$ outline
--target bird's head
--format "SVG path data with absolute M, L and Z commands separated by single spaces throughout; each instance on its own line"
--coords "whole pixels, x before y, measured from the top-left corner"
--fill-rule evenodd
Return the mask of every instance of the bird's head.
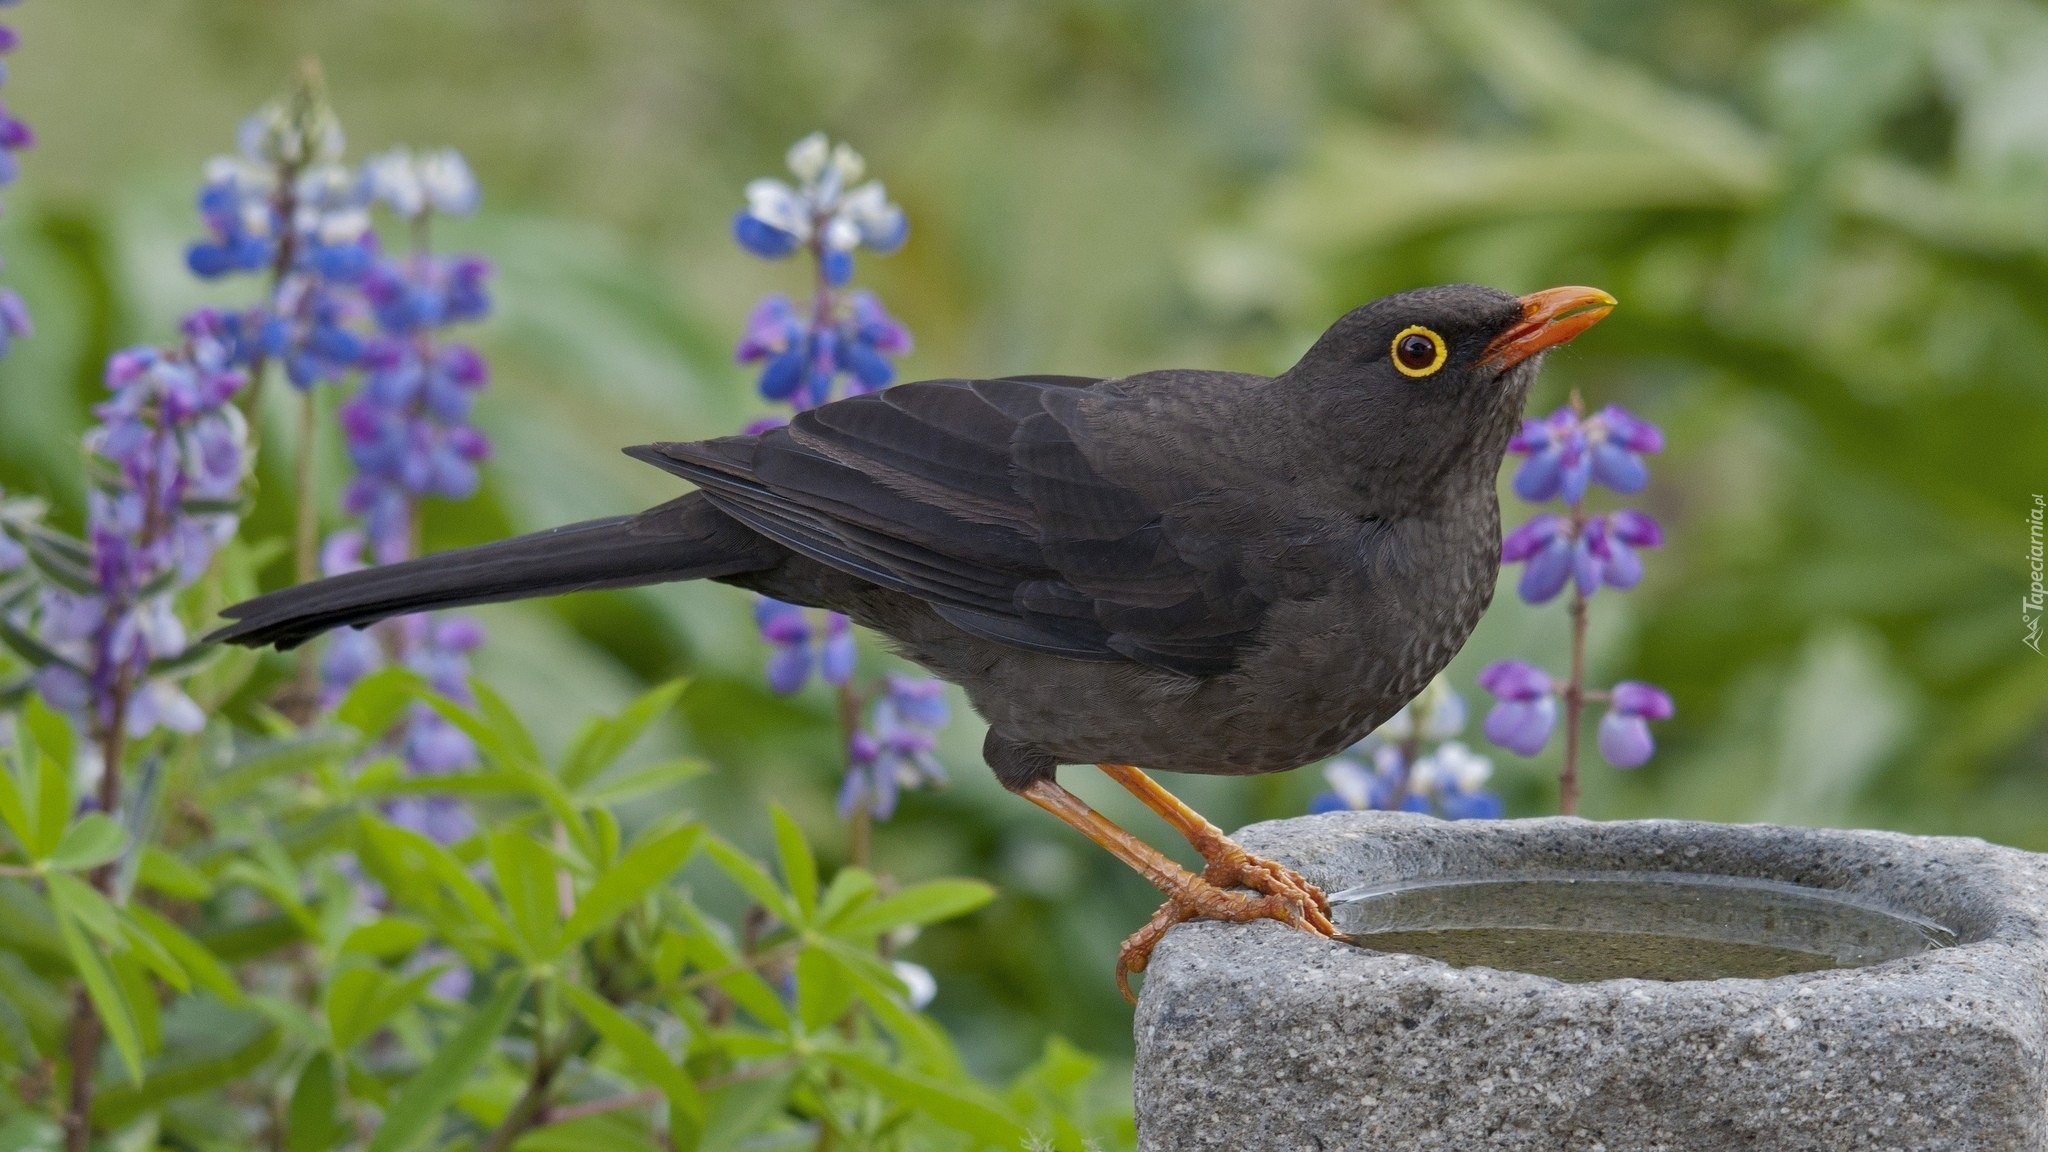
M 1483 481 L 1489 490 L 1545 352 L 1597 324 L 1616 304 L 1609 293 L 1589 287 L 1558 287 L 1518 297 L 1495 289 L 1462 283 L 1391 294 L 1355 309 L 1333 324 L 1282 380 L 1301 388 L 1303 408 L 1337 468 L 1361 489 L 1400 506 L 1423 502 L 1455 480 Z

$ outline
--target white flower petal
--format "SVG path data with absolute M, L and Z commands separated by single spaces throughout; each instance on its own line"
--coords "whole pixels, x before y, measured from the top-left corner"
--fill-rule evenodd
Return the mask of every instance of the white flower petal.
M 1433 740 L 1448 740 L 1461 734 L 1468 721 L 1466 704 L 1461 694 L 1438 681 L 1429 694 L 1430 698 L 1423 727 L 1423 737 Z
M 460 153 L 450 147 L 424 153 L 416 163 L 416 171 L 428 201 L 437 212 L 463 217 L 475 211 L 479 202 L 479 188 L 473 173 Z
M 864 161 L 861 155 L 843 141 L 833 149 L 830 164 L 831 171 L 836 175 L 838 186 L 843 188 L 858 181 L 865 171 Z
M 826 247 L 837 250 L 849 251 L 858 246 L 861 236 L 859 228 L 851 221 L 842 215 L 834 215 L 826 223 L 822 238 Z
M 749 213 L 765 223 L 797 236 L 800 241 L 807 240 L 811 233 L 809 205 L 798 192 L 779 180 L 763 178 L 748 183 L 745 194 Z
M 913 1009 L 922 1009 L 931 1003 L 938 990 L 935 978 L 929 970 L 920 965 L 901 960 L 891 961 L 891 969 L 906 988 L 906 998 Z
M 1337 759 L 1327 763 L 1323 770 L 1324 779 L 1347 807 L 1354 810 L 1364 810 L 1370 807 L 1372 774 L 1364 765 L 1350 759 Z
M 787 167 L 805 184 L 815 180 L 825 167 L 830 151 L 828 137 L 822 132 L 815 132 L 799 141 L 791 147 L 786 155 Z

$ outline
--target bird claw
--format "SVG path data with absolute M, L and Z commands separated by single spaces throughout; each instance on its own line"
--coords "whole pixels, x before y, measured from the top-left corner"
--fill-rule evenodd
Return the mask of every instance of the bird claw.
M 1136 1003 L 1128 978 L 1147 969 L 1152 951 L 1170 928 L 1193 917 L 1240 923 L 1270 918 L 1328 939 L 1337 936 L 1327 898 L 1318 887 L 1284 865 L 1252 854 L 1227 839 L 1206 855 L 1210 861 L 1202 876 L 1192 877 L 1169 896 L 1148 922 L 1123 943 L 1114 973 L 1118 988 L 1129 1002 Z M 1252 889 L 1254 896 L 1235 888 Z

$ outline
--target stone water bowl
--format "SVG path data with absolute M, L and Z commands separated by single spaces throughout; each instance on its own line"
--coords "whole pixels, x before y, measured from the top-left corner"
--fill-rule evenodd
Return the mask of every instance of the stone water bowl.
M 1672 821 L 1594 823 L 1570 818 L 1449 823 L 1403 813 L 1342 813 L 1252 825 L 1238 837 L 1248 848 L 1291 865 L 1329 892 L 1353 944 L 1322 940 L 1277 924 L 1184 923 L 1165 937 L 1146 974 L 1137 1015 L 1136 1098 L 1141 1150 L 1514 1149 L 1584 1152 L 1877 1149 L 2048 1152 L 2048 858 L 1967 839 Z

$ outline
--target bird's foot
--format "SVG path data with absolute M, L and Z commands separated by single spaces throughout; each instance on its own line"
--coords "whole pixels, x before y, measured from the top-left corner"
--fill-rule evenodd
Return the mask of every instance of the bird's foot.
M 1150 920 L 1123 943 L 1116 967 L 1116 983 L 1126 998 L 1136 1003 L 1128 981 L 1131 974 L 1143 972 L 1157 943 L 1174 924 L 1196 917 L 1239 923 L 1269 918 L 1326 938 L 1337 936 L 1327 899 L 1321 890 L 1289 867 L 1252 854 L 1219 834 L 1214 844 L 1201 844 L 1208 866 L 1201 877 L 1189 876 L 1168 891 L 1168 899 Z M 1236 888 L 1249 888 L 1258 895 L 1249 894 Z

